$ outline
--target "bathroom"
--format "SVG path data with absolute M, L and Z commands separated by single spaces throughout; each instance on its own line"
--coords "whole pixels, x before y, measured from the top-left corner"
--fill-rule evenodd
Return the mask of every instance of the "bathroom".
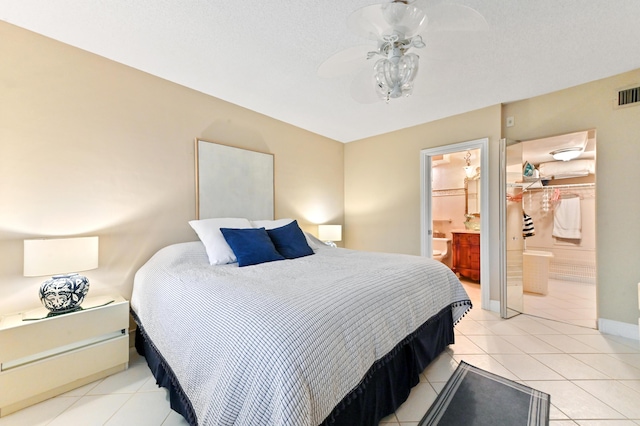
M 480 291 L 480 181 L 481 177 L 479 148 L 432 157 L 432 204 L 433 238 L 432 242 L 433 252 L 433 258 L 442 262 L 451 268 L 463 281 Z
M 524 141 L 509 148 L 518 153 L 507 173 L 507 206 L 507 268 L 510 273 L 508 287 L 517 297 L 509 296 L 511 309 L 531 315 L 596 329 L 596 230 L 595 197 L 596 185 L 595 154 L 596 130 L 589 130 L 546 138 Z M 561 156 L 573 154 L 575 158 L 566 159 Z

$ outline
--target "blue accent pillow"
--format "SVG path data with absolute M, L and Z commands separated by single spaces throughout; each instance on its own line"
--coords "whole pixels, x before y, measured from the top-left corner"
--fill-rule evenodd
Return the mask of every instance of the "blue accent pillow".
M 271 239 L 276 250 L 287 259 L 293 259 L 314 254 L 313 250 L 308 244 L 305 236 L 303 232 L 299 227 L 296 220 L 284 226 L 266 231 L 268 235 Z
M 238 263 L 240 267 L 280 260 L 284 260 L 284 257 L 278 252 L 264 228 L 247 228 L 243 229 L 225 228 L 220 228 L 220 230 L 238 260 Z

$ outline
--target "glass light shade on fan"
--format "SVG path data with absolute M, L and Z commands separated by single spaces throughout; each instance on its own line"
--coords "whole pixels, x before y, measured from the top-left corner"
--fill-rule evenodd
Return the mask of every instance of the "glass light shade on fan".
M 352 13 L 349 17 L 347 23 L 349 28 L 355 33 L 362 36 L 376 41 L 381 39 L 385 36 L 393 34 L 399 34 L 404 37 L 409 38 L 425 30 L 427 23 L 426 7 L 423 1 L 415 1 L 408 4 L 401 2 L 394 2 L 382 4 L 376 4 L 364 7 Z
M 419 57 L 415 54 L 411 53 L 389 59 L 381 59 L 374 65 L 374 74 L 376 89 L 379 97 L 387 101 L 391 98 L 397 98 L 401 96 L 408 96 L 412 93 L 414 80 L 418 71 L 419 65 Z

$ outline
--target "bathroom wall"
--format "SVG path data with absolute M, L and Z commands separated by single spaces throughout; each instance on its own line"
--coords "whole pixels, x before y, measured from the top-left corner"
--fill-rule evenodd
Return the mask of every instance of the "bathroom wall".
M 467 151 L 462 151 L 457 153 L 448 154 L 448 162 L 439 163 L 433 167 L 432 172 L 433 179 L 432 184 L 432 214 L 434 235 L 437 236 L 437 233 L 444 233 L 447 238 L 452 238 L 451 231 L 457 229 L 465 229 L 465 206 L 464 181 L 466 176 L 463 167 L 467 165 L 464 158 Z M 470 160 L 471 167 L 479 167 L 480 161 L 480 150 L 469 150 L 471 155 Z

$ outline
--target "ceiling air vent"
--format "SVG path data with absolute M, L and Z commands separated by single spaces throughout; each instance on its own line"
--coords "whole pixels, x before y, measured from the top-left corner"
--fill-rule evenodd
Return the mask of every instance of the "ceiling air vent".
M 629 106 L 633 104 L 640 105 L 640 86 L 637 87 L 629 88 L 618 91 L 617 102 L 617 107 L 625 106 Z

